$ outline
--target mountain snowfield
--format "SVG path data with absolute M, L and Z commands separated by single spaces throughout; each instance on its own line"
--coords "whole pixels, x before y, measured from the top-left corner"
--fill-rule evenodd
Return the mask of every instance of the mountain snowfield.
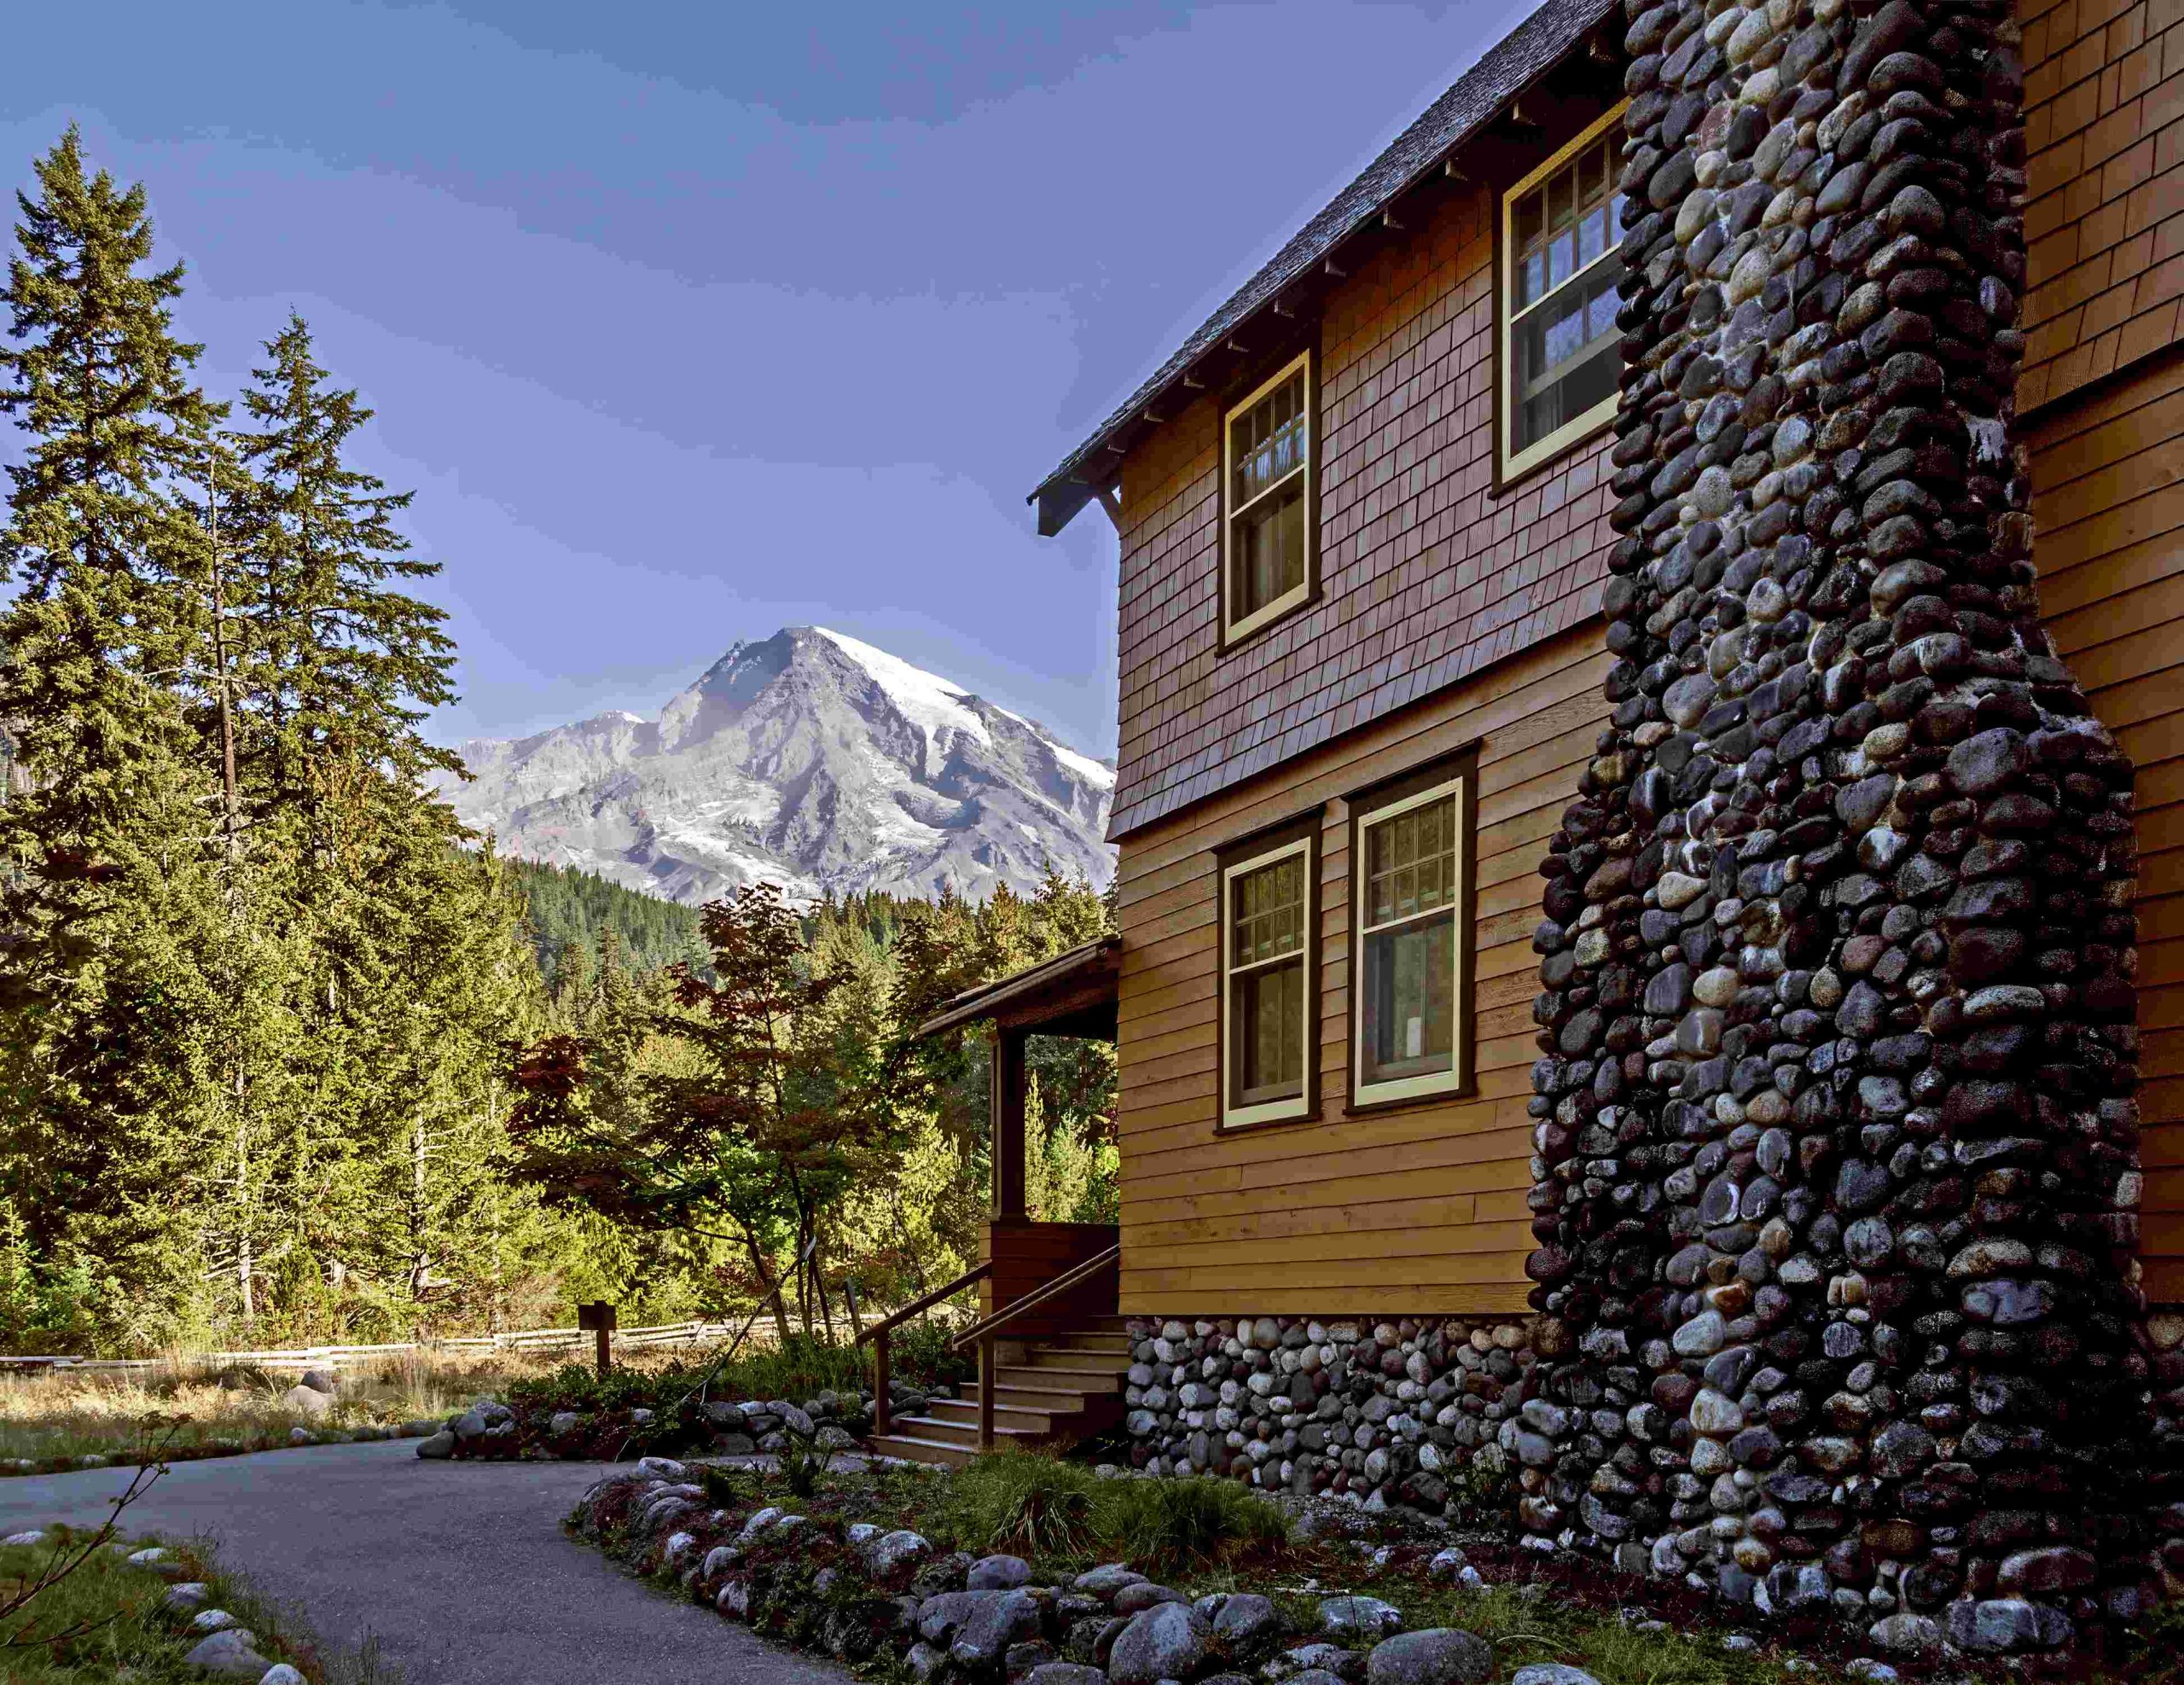
M 520 740 L 471 739 L 458 747 L 473 781 L 441 780 L 443 792 L 468 825 L 495 834 L 501 852 L 587 870 L 629 886 L 694 905 L 756 880 L 773 880 L 796 900 L 869 889 L 929 898 L 946 887 L 981 900 L 1003 882 L 1019 892 L 1034 887 L 1048 863 L 1104 888 L 1113 874 L 1113 851 L 1103 839 L 1115 781 L 1110 766 L 1068 747 L 1041 727 L 873 646 L 822 627 L 790 627 L 762 642 L 741 642 L 651 721 L 619 710 Z

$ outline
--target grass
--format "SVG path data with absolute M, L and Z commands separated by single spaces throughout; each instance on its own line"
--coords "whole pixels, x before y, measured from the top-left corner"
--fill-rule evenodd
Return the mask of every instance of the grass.
M 0 1372 L 0 1474 L 51 1472 L 91 1456 L 130 1462 L 148 1421 L 175 1424 L 166 1455 L 177 1461 L 286 1446 L 294 1428 L 351 1430 L 443 1419 L 484 1393 L 504 1398 L 523 1416 L 671 1409 L 708 1374 L 713 1353 L 642 1350 L 621 1355 L 604 1380 L 590 1363 L 569 1363 L 565 1352 L 446 1354 L 406 1352 L 337 1368 L 341 1385 L 333 1410 L 314 1417 L 282 1403 L 299 1375 L 245 1366 L 218 1366 L 182 1356 L 142 1370 Z M 710 1399 L 807 1399 L 822 1392 L 852 1392 L 869 1380 L 869 1349 L 793 1336 L 784 1345 L 749 1346 L 712 1379 Z M 893 1372 L 916 1385 L 961 1380 L 969 1366 L 944 1350 L 945 1329 L 915 1323 L 897 1333 Z
M 1226 1567 L 1272 1554 L 1289 1540 L 1290 1519 L 1280 1507 L 1234 1482 L 1212 1479 L 1179 1479 L 1154 1481 L 1101 1479 L 1082 1465 L 1030 1451 L 1008 1450 L 983 1457 L 953 1474 L 944 1515 L 956 1543 L 975 1553 L 1002 1551 L 1060 1564 L 1089 1566 L 1095 1560 L 1126 1560 L 1153 1574 L 1185 1575 Z
M 205 1675 L 183 1663 L 187 1652 L 203 1637 L 161 1610 L 167 1582 L 154 1572 L 128 1565 L 120 1551 L 101 1546 L 77 1569 L 10 1617 L 0 1617 L 0 1677 L 17 1685 L 102 1685 L 123 1678 L 139 1685 L 200 1685 Z M 312 1685 L 398 1685 L 398 1676 L 370 1653 L 352 1657 L 326 1654 L 294 1617 L 255 1592 L 244 1580 L 221 1569 L 201 1541 L 167 1544 L 183 1578 L 208 1585 L 208 1607 L 226 1609 L 258 1637 L 259 1653 L 296 1667 Z M 56 1549 L 78 1550 L 92 1535 L 56 1529 L 37 1546 L 0 1548 L 0 1607 L 47 1566 Z M 131 1540 L 126 1548 L 137 1549 L 148 1541 Z
M 175 1423 L 166 1454 L 172 1461 L 288 1444 L 293 1428 L 352 1428 L 443 1416 L 479 1394 L 507 1386 L 521 1358 L 435 1359 L 403 1353 L 369 1365 L 342 1366 L 340 1391 L 332 1410 L 317 1417 L 284 1405 L 281 1397 L 298 1383 L 295 1374 L 235 1368 L 218 1370 L 183 1360 L 136 1372 L 62 1371 L 0 1374 L 0 1459 L 29 1461 L 42 1469 L 67 1466 L 86 1455 L 131 1461 L 148 1420 Z

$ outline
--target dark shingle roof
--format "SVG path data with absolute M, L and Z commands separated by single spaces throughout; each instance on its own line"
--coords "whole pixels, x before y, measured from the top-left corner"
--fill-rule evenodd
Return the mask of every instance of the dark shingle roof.
M 1112 475 L 1082 474 L 1085 464 L 1108 444 L 1115 434 L 1167 389 L 1206 351 L 1220 343 L 1326 255 L 1489 123 L 1509 100 L 1570 51 L 1617 8 L 1617 0 L 1548 0 L 1491 49 L 1240 289 L 1031 493 L 1043 536 L 1058 532 Z

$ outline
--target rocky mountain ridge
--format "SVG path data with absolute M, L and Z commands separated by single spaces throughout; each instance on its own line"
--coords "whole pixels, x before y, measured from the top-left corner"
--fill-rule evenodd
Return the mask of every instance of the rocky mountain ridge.
M 494 834 L 503 853 L 589 870 L 613 881 L 693 905 L 761 879 L 777 882 L 796 900 L 870 889 L 928 898 L 947 887 L 979 900 L 1003 883 L 1019 892 L 1034 887 L 1048 863 L 1104 887 L 1114 867 L 1104 834 L 1114 785 L 1112 768 L 1066 746 L 1045 729 L 864 642 L 822 627 L 799 626 L 736 645 L 651 720 L 619 710 L 518 740 L 473 739 L 457 746 L 473 779 L 443 782 L 444 793 L 469 826 Z

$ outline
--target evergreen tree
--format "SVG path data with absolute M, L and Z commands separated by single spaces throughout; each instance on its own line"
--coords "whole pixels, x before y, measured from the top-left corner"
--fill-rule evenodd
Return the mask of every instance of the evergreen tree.
M 4 906 L 10 941 L 0 956 L 0 995 L 18 1210 L 44 1249 L 93 1246 L 122 1280 L 155 1265 L 195 1278 L 169 1186 L 213 1112 L 205 1042 L 222 920 L 206 845 L 211 787 L 192 757 L 188 718 L 175 686 L 195 657 L 204 620 L 190 576 L 202 558 L 195 514 L 180 494 L 195 444 L 217 415 L 189 378 L 199 348 L 176 337 L 168 306 L 181 288 L 181 266 L 152 270 L 153 235 L 142 189 L 86 173 L 74 129 L 36 165 L 38 194 L 22 194 L 6 293 L 10 343 L 0 350 L 0 404 L 28 441 L 11 481 L 0 555 L 18 590 L 0 624 L 0 710 L 16 743 L 23 783 L 0 812 L 0 847 L 11 869 Z
M 408 786 L 432 770 L 462 771 L 454 752 L 427 743 L 417 729 L 431 709 L 453 699 L 453 649 L 441 612 L 397 587 L 437 575 L 441 564 L 416 559 L 393 522 L 414 494 L 395 492 L 347 460 L 351 440 L 373 415 L 352 389 L 335 388 L 317 360 L 308 325 L 293 314 L 242 400 L 253 429 L 237 436 L 253 490 L 240 513 L 240 560 L 260 652 L 249 752 L 267 802 L 311 808 L 323 797 L 311 776 L 315 764 L 328 756 L 382 770 Z

